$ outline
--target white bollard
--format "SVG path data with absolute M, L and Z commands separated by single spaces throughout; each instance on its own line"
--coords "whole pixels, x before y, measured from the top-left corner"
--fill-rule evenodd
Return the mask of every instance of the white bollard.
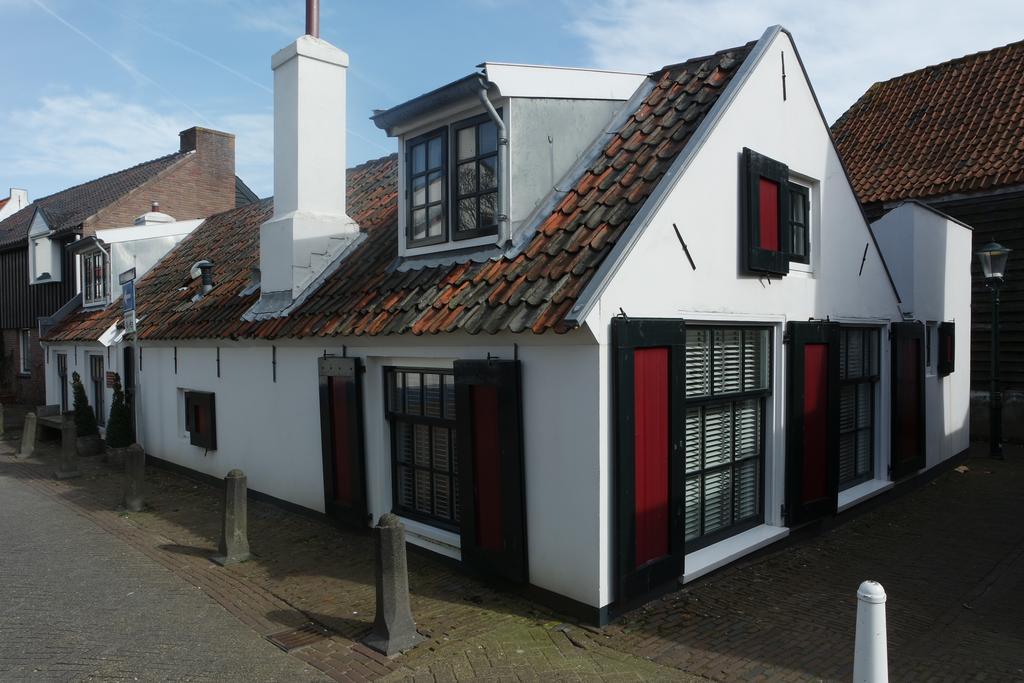
M 869 580 L 862 583 L 857 591 L 858 605 L 856 621 L 856 628 L 853 679 L 854 683 L 888 683 L 887 654 L 887 639 L 885 610 L 886 596 L 884 589 L 878 582 Z

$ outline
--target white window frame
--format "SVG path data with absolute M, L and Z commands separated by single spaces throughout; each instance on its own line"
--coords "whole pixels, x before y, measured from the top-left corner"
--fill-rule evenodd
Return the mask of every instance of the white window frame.
M 925 377 L 935 377 L 937 372 L 939 325 L 938 321 L 926 321 L 925 326 L 925 346 L 926 356 Z
M 31 375 L 31 330 L 26 328 L 19 330 L 19 372 L 23 375 Z
M 790 271 L 807 275 L 814 275 L 817 261 L 815 249 L 817 245 L 816 230 L 819 223 L 817 194 L 820 185 L 814 180 L 805 176 L 795 174 L 791 172 L 789 178 L 789 183 L 804 188 L 807 192 L 808 206 L 807 213 L 808 263 L 790 260 L 789 265 Z
M 84 306 L 95 306 L 106 305 L 110 299 L 110 264 L 102 250 L 93 250 L 81 254 L 81 284 Z M 93 267 L 90 267 L 89 260 L 99 258 L 103 265 L 103 281 L 102 294 L 98 297 L 89 296 L 94 288 L 90 286 L 93 280 Z

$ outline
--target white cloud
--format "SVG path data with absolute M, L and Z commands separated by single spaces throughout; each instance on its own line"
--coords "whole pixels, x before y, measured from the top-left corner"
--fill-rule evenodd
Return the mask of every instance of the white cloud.
M 1010 3 L 1003 0 L 973 0 L 967 3 L 944 0 L 864 0 L 856 2 L 832 2 L 800 3 L 789 0 L 762 0 L 756 3 L 740 3 L 730 0 L 569 0 L 579 18 L 568 27 L 583 39 L 595 67 L 645 71 L 757 39 L 769 25 L 781 24 L 791 31 L 827 117 L 831 123 L 873 83 L 931 64 L 1022 39 L 1024 3 Z
M 37 197 L 176 151 L 179 132 L 197 123 L 187 112 L 161 110 L 108 93 L 86 93 L 43 96 L 33 108 L 12 111 L 0 116 L 0 124 L 5 133 L 5 143 L 0 150 L 0 166 L 11 185 L 30 188 L 31 196 Z M 227 113 L 211 117 L 210 126 L 236 134 L 236 172 L 259 196 L 268 196 L 272 190 L 272 114 L 268 113 Z

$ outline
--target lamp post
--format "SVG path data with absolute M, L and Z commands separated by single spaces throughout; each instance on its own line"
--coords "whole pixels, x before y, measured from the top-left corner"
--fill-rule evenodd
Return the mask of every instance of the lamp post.
M 987 285 L 992 291 L 991 355 L 990 364 L 990 457 L 1003 460 L 1002 433 L 1002 402 L 998 384 L 999 362 L 999 316 L 1000 290 L 1003 284 L 1008 256 L 1011 250 L 991 241 L 976 251 Z

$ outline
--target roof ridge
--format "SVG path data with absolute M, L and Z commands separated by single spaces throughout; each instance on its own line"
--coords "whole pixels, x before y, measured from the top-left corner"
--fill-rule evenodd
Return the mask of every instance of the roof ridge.
M 921 73 L 946 67 L 955 63 L 978 59 L 984 56 L 988 55 L 1011 48 L 1020 47 L 1024 47 L 1024 38 L 1004 45 L 986 49 L 949 59 L 945 61 L 934 64 L 927 65 L 884 80 L 873 83 L 869 91 L 875 86 L 882 85 Z
M 694 62 L 702 62 L 727 53 L 750 48 L 759 41 L 753 40 L 740 45 L 720 50 L 701 56 L 689 58 L 682 61 L 666 65 L 650 73 L 649 76 L 653 78 L 656 74 L 661 74 L 667 71 L 681 67 Z
M 77 184 L 57 191 L 43 197 L 38 198 L 29 204 L 36 204 L 52 198 L 56 196 L 85 186 L 95 182 L 151 164 L 165 161 L 174 157 L 185 157 L 192 152 L 186 152 L 178 151 L 132 165 Z

